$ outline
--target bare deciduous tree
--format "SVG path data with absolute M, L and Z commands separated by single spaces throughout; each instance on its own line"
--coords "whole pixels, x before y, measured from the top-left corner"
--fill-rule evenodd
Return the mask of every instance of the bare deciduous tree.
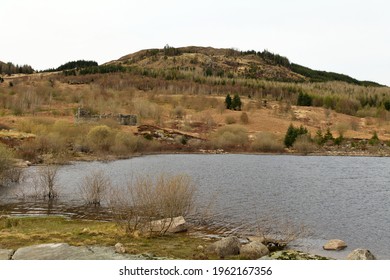
M 128 184 L 127 188 L 121 191 L 115 190 L 111 192 L 109 204 L 118 221 L 126 225 L 126 231 L 133 233 L 138 230 L 146 231 L 150 234 L 165 234 L 170 228 L 175 217 L 182 216 L 186 216 L 191 211 L 194 204 L 194 199 L 195 187 L 190 178 L 185 175 L 168 176 L 163 174 L 156 179 L 150 177 L 140 176 L 135 181 Z M 159 223 L 154 222 L 160 219 Z
M 83 199 L 87 204 L 91 204 L 96 206 L 100 205 L 105 196 L 107 191 L 111 185 L 110 179 L 107 176 L 102 170 L 97 170 L 88 175 L 83 178 L 82 182 L 79 187 L 80 193 Z
M 54 199 L 59 196 L 58 195 L 58 174 L 59 166 L 57 165 L 47 165 L 39 167 L 36 177 L 33 181 L 34 188 L 36 191 L 38 195 L 38 193 L 44 198 L 46 198 L 50 200 Z

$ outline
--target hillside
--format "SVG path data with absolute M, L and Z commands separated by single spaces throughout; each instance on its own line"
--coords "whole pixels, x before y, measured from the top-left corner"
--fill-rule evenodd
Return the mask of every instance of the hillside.
M 106 63 L 106 65 L 120 65 L 126 67 L 137 67 L 154 70 L 171 70 L 188 71 L 194 74 L 203 74 L 207 76 L 213 76 L 233 78 L 248 78 L 268 80 L 288 82 L 317 82 L 340 81 L 358 85 L 369 86 L 381 86 L 380 84 L 369 81 L 360 81 L 346 75 L 332 72 L 320 71 L 315 70 L 290 62 L 288 58 L 273 53 L 266 50 L 260 52 L 252 51 L 240 51 L 233 49 L 218 49 L 210 47 L 197 47 L 193 46 L 178 48 L 171 47 L 167 45 L 162 49 L 152 49 L 142 50 L 135 53 L 124 56 L 116 60 Z
M 293 72 L 287 67 L 281 63 L 273 60 L 273 57 L 267 60 L 265 56 L 259 55 L 255 52 L 244 53 L 231 49 L 216 49 L 209 47 L 191 47 L 175 48 L 167 46 L 163 49 L 154 49 L 144 50 L 122 57 L 118 60 L 109 62 L 108 64 L 120 64 L 124 66 L 136 66 L 151 69 L 166 69 L 188 71 L 194 73 L 200 73 L 207 76 L 251 78 L 282 81 L 293 81 L 295 82 L 307 80 L 301 75 Z
M 16 156 L 37 163 L 55 158 L 94 158 L 102 156 L 128 156 L 136 153 L 163 152 L 198 152 L 207 151 L 288 153 L 309 151 L 324 154 L 374 155 L 390 155 L 390 89 L 371 83 L 361 82 L 347 76 L 330 72 L 317 71 L 290 63 L 287 58 L 268 52 L 241 52 L 236 50 L 195 47 L 177 48 L 167 46 L 163 49 L 143 50 L 99 66 L 90 61 L 76 61 L 65 63 L 63 71 L 2 76 L 3 81 L 0 85 L 0 142 L 13 147 Z M 284 140 L 291 124 L 302 132 L 307 132 L 296 147 L 285 144 Z M 136 126 L 121 125 L 121 115 L 137 116 Z M 229 95 L 232 100 L 240 99 L 240 106 L 227 107 L 226 99 Z M 80 120 L 74 116 L 80 109 L 89 117 Z

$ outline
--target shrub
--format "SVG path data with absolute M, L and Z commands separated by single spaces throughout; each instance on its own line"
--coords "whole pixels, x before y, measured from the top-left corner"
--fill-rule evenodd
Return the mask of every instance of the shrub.
M 87 137 L 88 144 L 96 151 L 101 151 L 105 152 L 109 151 L 110 147 L 114 141 L 115 134 L 114 133 L 108 126 L 103 125 L 94 127 L 88 132 Z
M 301 135 L 308 134 L 308 130 L 304 127 L 302 125 L 298 128 L 296 128 L 291 124 L 288 129 L 285 136 L 284 143 L 288 148 L 292 146 L 293 146 L 294 143 L 299 135 Z
M 186 114 L 185 110 L 182 106 L 178 106 L 174 108 L 172 112 L 172 116 L 178 119 L 182 119 Z
M 105 175 L 103 171 L 99 170 L 97 171 L 93 171 L 91 174 L 84 177 L 79 187 L 80 193 L 85 203 L 95 205 L 95 206 L 100 205 L 106 194 L 111 184 L 109 178 Z
M 45 166 L 41 166 L 38 170 L 36 176 L 33 181 L 34 187 L 36 190 L 37 194 L 38 194 L 44 198 L 51 200 L 55 199 L 59 195 L 58 190 L 58 174 L 59 166 L 57 165 L 47 165 Z
M 299 152 L 306 155 L 307 154 L 314 151 L 316 148 L 315 144 L 313 143 L 308 135 L 304 134 L 300 135 L 299 135 L 293 145 L 293 148 Z
M 284 147 L 283 145 L 277 138 L 274 134 L 267 132 L 260 132 L 255 135 L 255 138 L 251 145 L 252 150 L 259 152 L 282 152 L 284 151 Z
M 236 122 L 236 120 L 234 116 L 229 115 L 229 117 L 228 115 L 225 119 L 225 123 L 228 124 L 235 124 Z
M 12 157 L 13 159 L 12 152 L 7 147 L 0 143 L 0 186 L 7 183 L 11 178 L 10 175 L 12 174 L 11 170 L 13 169 L 12 164 Z
M 181 175 L 170 176 L 163 174 L 154 180 L 150 177 L 145 176 L 141 176 L 128 184 L 127 188 L 121 191 L 117 189 L 111 192 L 109 204 L 119 223 L 124 226 L 129 233 L 134 233 L 139 230 L 152 234 L 165 234 L 171 226 L 174 217 L 181 216 L 187 216 L 191 211 L 195 201 L 194 196 L 196 189 L 189 176 Z M 156 227 L 154 221 L 163 219 L 167 223 L 161 223 L 159 227 Z
M 369 141 L 369 144 L 373 146 L 379 144 L 380 142 L 379 138 L 376 131 L 375 132 L 374 130 L 373 135 Z
M 240 116 L 240 120 L 242 124 L 248 124 L 249 122 L 249 118 L 246 112 L 242 112 Z
M 309 95 L 306 93 L 304 93 L 300 92 L 298 96 L 297 103 L 298 106 L 312 106 L 312 102 L 313 98 Z
M 248 143 L 248 138 L 247 131 L 244 126 L 236 125 L 230 125 L 228 126 L 220 127 L 212 137 L 212 142 L 216 147 L 221 148 L 226 148 L 243 147 L 247 145 Z
M 132 133 L 126 132 L 118 132 L 115 137 L 114 147 L 113 145 L 112 150 L 112 151 L 120 155 L 124 155 L 133 153 L 137 151 L 139 144 L 139 142 L 138 137 L 134 136 Z

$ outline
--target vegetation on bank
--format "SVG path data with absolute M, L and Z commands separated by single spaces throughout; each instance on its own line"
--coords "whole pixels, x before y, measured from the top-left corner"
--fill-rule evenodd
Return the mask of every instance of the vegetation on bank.
M 129 254 L 140 254 L 147 253 L 162 257 L 178 259 L 195 259 L 208 258 L 213 259 L 218 257 L 212 255 L 206 256 L 199 251 L 198 247 L 201 246 L 205 247 L 212 242 L 210 241 L 194 237 L 185 233 L 184 234 L 168 235 L 156 237 L 148 237 L 142 236 L 136 237 L 128 235 L 123 229 L 113 222 L 107 222 L 86 220 L 68 219 L 61 217 L 51 216 L 47 217 L 0 217 L 0 240 L 1 248 L 15 249 L 26 246 L 48 243 L 66 243 L 76 246 L 90 245 L 105 246 L 113 246 L 118 242 L 122 243 Z

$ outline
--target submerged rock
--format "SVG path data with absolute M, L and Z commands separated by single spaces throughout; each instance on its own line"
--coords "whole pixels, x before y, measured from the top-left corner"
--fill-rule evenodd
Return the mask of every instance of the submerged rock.
M 179 217 L 175 217 L 171 219 L 171 218 L 153 221 L 151 223 L 151 231 L 154 232 L 164 232 L 166 231 L 171 233 L 175 233 L 184 232 L 188 230 L 188 225 L 185 220 L 184 217 L 180 216 Z
M 347 245 L 344 241 L 336 239 L 334 239 L 329 241 L 323 246 L 324 251 L 325 250 L 341 250 L 347 247 Z
M 376 260 L 376 258 L 369 250 L 365 249 L 359 249 L 361 248 L 357 249 L 356 249 L 350 253 L 347 257 L 348 260 Z

